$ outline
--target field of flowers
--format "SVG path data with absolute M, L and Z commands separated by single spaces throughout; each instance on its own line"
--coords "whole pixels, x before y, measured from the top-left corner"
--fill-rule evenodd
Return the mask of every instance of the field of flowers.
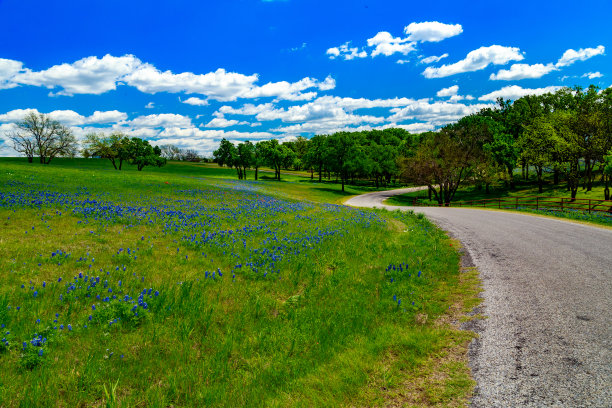
M 301 406 L 376 405 L 384 400 L 384 390 L 398 387 L 406 373 L 443 348 L 445 329 L 415 322 L 444 314 L 454 300 L 453 289 L 458 281 L 458 255 L 445 236 L 426 220 L 407 214 L 360 210 L 337 205 L 292 199 L 280 183 L 242 182 L 183 171 L 156 173 L 117 172 L 74 166 L 45 167 L 0 161 L 0 387 L 0 406 Z

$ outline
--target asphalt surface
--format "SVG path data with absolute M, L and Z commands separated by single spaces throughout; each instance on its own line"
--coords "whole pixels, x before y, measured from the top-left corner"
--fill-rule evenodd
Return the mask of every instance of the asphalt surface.
M 410 210 L 424 213 L 429 219 L 461 241 L 479 272 L 483 283 L 483 304 L 478 312 L 488 316 L 468 326 L 480 336 L 471 343 L 469 353 L 470 365 L 477 384 L 472 407 L 612 407 L 612 230 L 588 226 L 565 221 L 515 213 L 459 208 L 382 206 L 382 201 L 393 195 L 407 193 L 413 188 L 366 194 L 352 198 L 345 203 L 352 206 Z

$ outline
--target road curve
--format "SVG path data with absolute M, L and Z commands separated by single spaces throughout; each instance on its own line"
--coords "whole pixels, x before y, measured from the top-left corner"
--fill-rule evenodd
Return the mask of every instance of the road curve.
M 559 220 L 516 213 L 457 208 L 385 206 L 381 203 L 391 196 L 416 190 L 413 188 L 371 193 L 351 198 L 345 204 L 350 206 L 410 210 L 423 213 L 440 227 L 462 242 L 479 271 L 483 284 L 483 303 L 481 312 L 488 317 L 472 326 L 480 335 L 470 346 L 470 364 L 477 386 L 471 404 L 476 407 L 612 407 L 612 230 Z

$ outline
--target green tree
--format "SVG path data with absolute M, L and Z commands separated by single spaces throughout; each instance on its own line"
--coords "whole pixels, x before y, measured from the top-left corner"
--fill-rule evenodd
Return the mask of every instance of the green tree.
M 98 157 L 108 159 L 116 170 L 121 170 L 123 162 L 129 160 L 129 153 L 127 149 L 129 142 L 129 138 L 122 133 L 116 132 L 108 136 L 101 134 L 91 133 L 86 135 L 82 152 L 83 157 Z
M 400 159 L 401 178 L 405 181 L 427 186 L 439 205 L 449 205 L 453 198 L 458 188 L 477 164 L 487 159 L 483 147 L 488 133 L 479 122 L 468 119 L 453 125 L 449 125 L 439 131 L 426 134 L 423 138 L 413 157 Z
M 215 162 L 217 162 L 219 166 L 226 166 L 232 168 L 237 165 L 237 159 L 238 153 L 236 148 L 233 143 L 224 138 L 220 142 L 219 148 L 213 152 L 213 157 Z
M 326 136 L 320 135 L 316 135 L 310 139 L 304 159 L 306 166 L 316 169 L 319 178 L 319 182 L 323 181 L 322 180 L 322 176 L 324 167 L 326 160 L 326 149 L 327 145 L 326 140 Z M 311 179 L 313 175 L 313 172 L 311 172 Z
M 236 151 L 236 156 L 235 165 L 238 171 L 238 179 L 247 179 L 247 169 L 251 167 L 253 163 L 254 159 L 254 155 L 255 147 L 250 141 L 239 143 Z
M 161 149 L 157 146 L 154 147 L 150 145 L 148 141 L 135 137 L 129 139 L 129 140 L 125 146 L 125 151 L 129 160 L 129 164 L 137 166 L 137 170 L 140 171 L 146 166 L 163 167 L 166 163 L 166 159 L 161 156 Z

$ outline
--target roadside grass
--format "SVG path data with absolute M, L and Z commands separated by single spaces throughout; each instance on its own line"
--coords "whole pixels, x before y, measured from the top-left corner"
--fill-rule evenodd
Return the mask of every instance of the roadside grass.
M 463 187 L 458 189 L 453 201 L 465 201 L 512 197 L 529 196 L 552 197 L 564 197 L 569 199 L 570 195 L 565 186 L 561 185 L 554 186 L 551 181 L 544 186 L 543 193 L 539 193 L 537 185 L 534 181 L 528 182 L 521 181 L 516 183 L 516 188 L 512 190 L 508 190 L 501 185 L 491 187 L 489 194 L 486 194 L 485 190 L 470 186 Z M 579 221 L 594 224 L 608 226 L 612 225 L 612 216 L 595 212 L 589 214 L 588 211 L 583 211 L 575 209 L 571 210 L 539 209 L 523 207 L 516 208 L 518 209 L 507 208 L 502 211 L 515 211 Z M 422 197 L 426 196 L 427 192 L 419 191 L 391 197 L 384 202 L 388 205 L 405 206 L 411 206 L 415 197 Z M 604 187 L 601 183 L 595 182 L 590 192 L 583 188 L 579 189 L 577 194 L 577 198 L 582 199 L 595 199 L 602 200 L 604 196 Z M 434 199 L 430 202 L 426 201 L 432 205 L 437 205 Z
M 466 311 L 475 301 L 477 282 L 458 270 L 459 255 L 448 237 L 425 219 L 408 213 L 356 209 L 324 203 L 338 201 L 340 186 L 301 182 L 299 175 L 286 176 L 286 181 L 237 181 L 232 170 L 206 165 L 172 163 L 163 169 L 114 171 L 100 161 L 68 160 L 45 166 L 4 159 L 0 161 L 0 338 L 0 406 L 374 406 L 387 404 L 402 393 L 420 394 L 420 405 L 461 405 L 474 387 L 461 351 L 472 335 L 453 328 L 450 317 L 454 310 Z M 436 377 L 437 381 L 423 381 L 416 392 L 410 378 Z

